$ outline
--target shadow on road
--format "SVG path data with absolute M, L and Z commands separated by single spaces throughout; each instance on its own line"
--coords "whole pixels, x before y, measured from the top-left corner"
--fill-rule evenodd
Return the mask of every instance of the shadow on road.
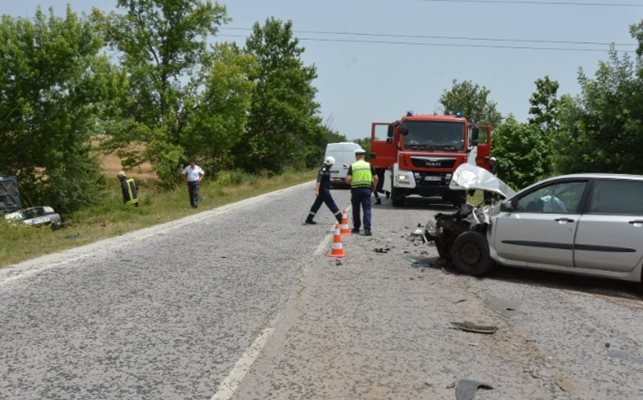
M 478 278 L 482 280 L 497 280 L 534 286 L 542 286 L 550 288 L 569 290 L 580 292 L 603 295 L 616 298 L 643 300 L 643 284 L 639 283 L 614 280 L 602 278 L 586 277 L 546 271 L 539 271 L 507 267 L 496 267 L 490 275 Z M 442 258 L 411 254 L 406 254 L 410 267 L 418 269 L 426 268 L 441 269 L 446 273 L 461 274 L 451 265 L 447 265 Z
M 497 267 L 486 279 L 494 279 L 517 283 L 543 286 L 548 287 L 602 295 L 613 297 L 643 300 L 643 290 L 640 283 L 613 280 L 602 278 L 586 277 L 546 271 L 539 271 L 506 267 Z

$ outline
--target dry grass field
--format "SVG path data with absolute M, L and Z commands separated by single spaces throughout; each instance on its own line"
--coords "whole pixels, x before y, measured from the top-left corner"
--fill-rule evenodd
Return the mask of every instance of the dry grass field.
M 101 152 L 97 150 L 95 154 L 101 165 L 104 173 L 107 177 L 115 177 L 119 171 L 124 170 L 127 174 L 135 179 L 141 180 L 152 181 L 156 180 L 157 176 L 148 162 L 134 168 L 127 170 L 122 165 L 121 160 L 115 152 L 107 154 Z M 101 144 L 102 140 L 101 138 L 95 138 L 92 144 L 96 149 Z

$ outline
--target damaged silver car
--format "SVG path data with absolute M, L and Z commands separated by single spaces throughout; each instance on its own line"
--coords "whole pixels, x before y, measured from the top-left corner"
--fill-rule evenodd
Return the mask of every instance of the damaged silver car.
M 469 190 L 478 189 L 494 192 L 504 198 L 491 204 L 478 207 L 464 204 L 451 214 L 438 214 L 426 225 L 424 234 L 427 241 L 434 241 L 440 257 L 447 259 L 460 272 L 476 276 L 484 275 L 498 265 L 519 267 L 640 282 L 643 280 L 643 176 L 616 174 L 579 174 L 560 176 L 543 180 L 516 193 L 508 186 L 484 169 L 469 165 L 462 165 L 455 171 L 451 184 L 452 189 Z
M 54 211 L 53 207 L 45 206 L 38 206 L 24 209 L 3 215 L 6 221 L 13 222 L 20 221 L 27 225 L 39 227 L 48 225 L 54 230 L 58 229 L 62 227 L 62 220 L 60 215 Z

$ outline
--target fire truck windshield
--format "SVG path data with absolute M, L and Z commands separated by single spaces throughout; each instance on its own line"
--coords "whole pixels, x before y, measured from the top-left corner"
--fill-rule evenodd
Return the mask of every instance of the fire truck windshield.
M 460 150 L 464 148 L 465 138 L 465 128 L 464 123 L 458 122 L 434 121 L 406 121 L 405 123 L 409 133 L 403 137 L 405 148 L 418 149 Z

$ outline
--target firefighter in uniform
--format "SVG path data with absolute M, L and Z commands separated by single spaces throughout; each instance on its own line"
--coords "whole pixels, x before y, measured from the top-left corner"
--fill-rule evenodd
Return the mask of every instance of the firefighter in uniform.
M 137 187 L 133 178 L 128 179 L 124 171 L 121 171 L 117 174 L 120 181 L 123 200 L 124 204 L 134 204 L 137 208 L 139 205 L 139 200 L 137 194 Z
M 360 207 L 363 211 L 364 235 L 371 236 L 371 194 L 373 190 L 377 185 L 378 179 L 370 163 L 365 161 L 365 150 L 359 149 L 355 151 L 356 162 L 352 164 L 348 171 L 346 180 L 351 186 L 351 199 L 354 227 L 352 233 L 359 233 L 361 225 L 360 212 Z
M 330 188 L 330 170 L 335 161 L 334 157 L 330 156 L 324 160 L 324 164 L 318 172 L 315 190 L 316 198 L 305 221 L 305 224 L 316 224 L 314 218 L 317 212 L 324 202 L 334 215 L 340 224 L 342 219 L 342 214 L 331 195 Z

